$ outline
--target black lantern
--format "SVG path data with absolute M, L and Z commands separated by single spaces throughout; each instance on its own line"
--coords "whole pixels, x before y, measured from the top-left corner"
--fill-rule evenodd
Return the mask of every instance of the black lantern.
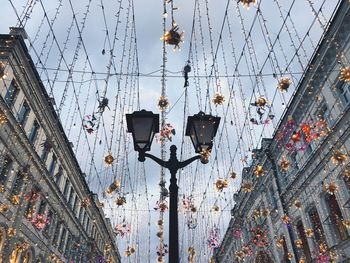
M 211 115 L 207 115 L 203 112 L 198 112 L 200 113 L 188 117 L 187 125 L 186 130 L 186 136 L 190 136 L 195 149 L 196 154 L 201 152 L 211 150 L 213 143 L 213 138 L 215 137 L 220 121 L 221 117 L 215 117 Z
M 140 153 L 139 160 L 145 161 L 143 156 L 146 151 L 150 151 L 152 142 L 155 134 L 159 132 L 159 114 L 154 114 L 150 111 L 140 110 L 142 111 L 136 111 L 131 114 L 126 114 L 127 127 L 128 131 L 132 133 L 133 138 L 134 142 L 134 149 Z

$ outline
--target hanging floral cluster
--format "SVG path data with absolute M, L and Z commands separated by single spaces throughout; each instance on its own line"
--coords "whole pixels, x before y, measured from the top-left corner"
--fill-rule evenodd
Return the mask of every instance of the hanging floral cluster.
M 348 220 L 343 220 L 342 222 L 344 226 L 348 229 L 350 229 L 350 221 Z
M 182 209 L 186 214 L 186 212 L 190 212 L 194 213 L 197 212 L 197 209 L 194 203 L 194 200 L 192 196 L 185 197 L 187 196 L 183 195 L 182 202 Z
M 220 211 L 220 207 L 218 205 L 214 205 L 212 208 L 212 210 L 215 214 L 216 213 Z
M 249 8 L 250 4 L 256 4 L 257 2 L 257 0 L 239 0 L 239 3 L 240 1 L 245 8 Z
M 344 164 L 345 163 L 347 159 L 347 155 L 344 153 L 338 150 L 336 150 L 333 154 L 331 158 L 332 162 L 336 165 Z
M 326 184 L 325 183 L 325 188 L 327 193 L 331 195 L 333 195 L 338 192 L 338 186 L 335 182 L 331 182 Z
M 184 32 L 178 33 L 179 28 L 174 21 L 172 28 L 169 31 L 165 32 L 161 38 L 161 40 L 165 42 L 167 45 L 171 45 L 174 46 L 174 50 L 179 49 L 180 47 L 179 45 L 182 41 L 183 43 L 184 36 Z
M 215 183 L 215 187 L 217 191 L 224 191 L 222 190 L 228 187 L 228 181 L 227 179 L 223 179 L 219 178 L 220 179 L 217 179 Z
M 83 118 L 83 126 L 86 131 L 88 134 L 92 134 L 93 132 L 97 130 L 98 126 L 98 121 L 96 117 L 95 117 L 93 113 L 92 115 L 85 115 Z
M 160 96 L 159 100 L 158 98 L 158 104 L 157 102 L 158 108 L 161 110 L 159 111 L 163 111 L 167 110 L 170 104 L 169 99 L 165 96 Z
M 243 244 L 242 248 L 239 250 L 235 252 L 235 255 L 237 259 L 245 261 L 244 260 L 244 259 L 252 256 L 253 254 L 252 248 L 247 244 Z
M 276 240 L 276 245 L 278 248 L 282 248 L 284 244 L 284 242 L 285 242 L 283 237 L 280 237 L 280 238 Z
M 254 210 L 252 215 L 255 220 L 261 217 L 265 217 L 269 216 L 270 212 L 268 209 L 257 209 L 255 210 Z
M 34 227 L 39 230 L 40 230 L 44 229 L 46 225 L 50 223 L 50 219 L 44 214 L 37 214 L 36 216 L 32 218 L 31 222 Z
M 319 245 L 319 248 L 317 252 L 317 250 L 312 253 L 315 258 L 317 263 L 333 263 L 337 262 L 338 257 L 336 253 L 332 251 L 328 250 L 328 248 L 326 244 L 323 243 Z
M 262 124 L 265 125 L 269 124 L 274 118 L 275 116 L 272 114 L 268 114 L 266 118 L 264 118 L 265 113 L 267 112 L 266 110 L 270 108 L 270 104 L 269 106 L 267 99 L 263 97 L 258 97 L 254 103 L 251 103 L 251 107 L 252 106 L 256 107 L 256 111 L 258 115 L 258 118 L 252 118 L 251 117 L 250 122 L 256 125 Z
M 115 203 L 116 203 L 118 207 L 121 206 L 123 206 L 126 202 L 126 198 L 124 196 L 120 196 L 116 199 Z
M 285 172 L 288 171 L 290 164 L 290 163 L 286 157 L 284 156 L 282 156 L 281 161 L 280 160 L 279 166 L 281 170 L 281 171 Z
M 223 104 L 225 101 L 225 97 L 222 93 L 218 92 L 217 93 L 216 92 L 212 101 L 213 101 L 213 102 L 216 106 L 220 105 L 224 105 Z
M 243 235 L 243 233 L 242 229 L 238 228 L 234 228 L 236 229 L 233 229 L 232 233 L 233 237 L 237 239 L 241 239 Z
M 50 254 L 47 258 L 49 262 L 59 263 L 63 263 L 63 261 L 59 258 L 60 257 L 56 255 L 52 253 L 53 254 Z
M 257 226 L 258 227 L 253 227 L 251 230 L 251 239 L 252 243 L 258 247 L 262 248 L 268 246 L 269 244 L 268 238 L 267 235 L 267 231 L 262 229 L 261 227 Z
M 287 77 L 282 77 L 279 81 L 277 88 L 282 92 L 287 92 L 289 88 L 292 83 L 292 81 Z
M 188 261 L 189 263 L 193 263 L 195 262 L 196 252 L 195 248 L 193 246 L 189 246 L 187 251 L 188 253 Z
M 231 179 L 236 179 L 237 175 L 238 174 L 234 171 L 231 171 L 229 176 L 230 176 Z
M 7 122 L 7 118 L 4 112 L 0 110 L 0 125 L 2 125 L 6 123 Z
M 160 130 L 158 138 L 157 136 L 157 141 L 160 143 L 164 143 L 168 141 L 172 142 L 172 136 L 176 134 L 175 129 L 170 123 L 166 123 L 168 124 L 165 124 L 161 130 Z
M 285 139 L 290 137 L 293 132 L 296 128 L 296 125 L 295 120 L 291 117 L 293 116 L 288 116 L 287 122 L 282 125 L 281 126 L 276 135 L 276 139 L 280 148 L 282 145 L 282 143 Z
M 10 199 L 11 203 L 14 205 L 18 205 L 20 202 L 20 195 L 12 195 Z
M 119 224 L 118 223 L 114 229 L 114 233 L 118 236 L 124 237 L 125 235 L 130 233 L 131 231 L 131 226 L 128 224 L 124 222 L 125 223 Z
M 104 161 L 106 166 L 111 166 L 114 161 L 114 158 L 112 154 L 110 153 L 108 154 L 104 157 Z
M 156 207 L 155 205 L 154 210 L 162 212 L 164 212 L 168 210 L 168 204 L 166 200 L 161 200 L 156 202 Z
M 346 66 L 348 67 L 344 67 L 340 69 L 340 74 L 339 79 L 345 82 L 350 82 L 350 66 Z
M 12 237 L 16 235 L 17 233 L 16 229 L 11 227 L 9 227 L 7 231 L 7 235 L 10 237 Z
M 136 251 L 137 250 L 133 247 L 128 246 L 126 250 L 125 249 L 125 253 L 124 253 L 126 257 L 129 257 L 133 255 Z
M 121 185 L 120 181 L 116 180 L 111 184 L 110 184 L 106 191 L 107 194 L 112 194 L 114 192 L 119 190 L 121 186 Z
M 96 114 L 97 113 L 98 113 L 102 114 L 105 110 L 107 107 L 110 111 L 109 105 L 108 107 L 108 102 L 109 102 L 108 98 L 104 97 L 102 97 L 102 98 L 98 100 L 99 104 L 97 110 Z
M 220 240 L 219 229 L 215 227 L 212 227 L 214 228 L 210 231 L 209 236 L 207 240 L 207 242 L 209 249 L 214 249 L 220 247 Z

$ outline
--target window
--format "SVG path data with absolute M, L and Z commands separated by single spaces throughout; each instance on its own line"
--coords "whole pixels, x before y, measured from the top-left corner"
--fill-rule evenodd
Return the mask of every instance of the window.
M 324 120 L 325 120 L 329 128 L 330 127 L 334 124 L 334 118 L 332 118 L 331 114 L 326 102 L 324 101 L 319 105 L 321 105 L 318 110 L 317 118 L 318 117 Z
M 72 236 L 68 231 L 68 235 L 65 249 L 64 254 L 67 259 L 70 253 L 70 251 L 72 240 Z
M 66 238 L 67 231 L 66 228 L 63 228 L 59 244 L 59 248 L 58 248 L 60 252 L 63 252 L 64 247 Z
M 79 199 L 78 196 L 76 196 L 74 201 L 73 210 L 73 211 L 76 216 L 77 211 L 77 207 Z
M 327 244 L 326 243 L 324 232 L 320 218 L 318 213 L 316 207 L 312 207 L 308 213 L 311 223 L 314 234 L 315 239 L 318 244 L 319 245 L 323 243 Z
M 49 168 L 49 173 L 52 177 L 56 166 L 57 160 L 57 158 L 54 153 L 52 156 L 52 158 Z
M 79 222 L 83 224 L 83 221 L 84 209 L 81 205 L 80 207 L 79 216 Z
M 27 102 L 25 100 L 17 116 L 18 123 L 19 122 L 22 126 L 23 127 L 24 127 L 28 118 L 30 112 L 30 108 Z
M 55 230 L 53 238 L 53 245 L 57 246 L 58 241 L 60 233 L 62 222 L 58 222 L 61 220 L 58 220 Z
M 47 203 L 45 200 L 42 200 L 39 207 L 38 212 L 38 214 L 44 214 L 46 209 Z
M 60 165 L 58 171 L 55 176 L 55 181 L 57 185 L 59 185 L 63 174 L 63 170 L 61 166 Z
M 36 121 L 34 121 L 33 124 L 31 131 L 28 138 L 30 143 L 33 145 L 34 145 L 38 135 L 38 130 L 39 132 L 40 127 L 39 123 Z
M 336 86 L 338 94 L 339 94 L 342 105 L 343 103 L 344 108 L 347 108 L 350 104 L 350 87 L 349 83 L 348 83 L 344 81 L 339 81 Z
M 40 157 L 43 162 L 45 163 L 46 161 L 51 148 L 52 148 L 50 143 L 47 139 L 46 141 L 41 144 L 41 145 L 43 148 L 41 155 L 41 157 Z
M 296 225 L 297 230 L 299 238 L 302 242 L 302 246 L 303 254 L 306 260 L 306 262 L 311 262 L 311 256 L 310 249 L 308 244 L 307 239 L 305 232 L 305 230 L 303 224 L 301 220 L 299 220 Z
M 9 86 L 6 94 L 4 98 L 5 102 L 8 106 L 8 107 L 12 107 L 14 104 L 17 96 L 19 92 L 19 88 L 15 80 L 13 79 L 11 82 L 10 86 Z
M 272 185 L 269 188 L 269 196 L 268 194 L 270 201 L 269 199 L 271 206 L 272 210 L 273 209 L 277 207 L 277 201 L 275 196 L 275 192 Z
M 21 193 L 22 187 L 24 183 L 24 177 L 22 173 L 20 172 L 18 172 L 15 179 L 14 183 L 11 190 L 11 194 L 14 195 L 19 195 Z
M 332 232 L 334 232 L 335 236 L 337 236 L 338 240 L 344 241 L 348 238 L 348 234 L 346 228 L 343 223 L 343 216 L 340 208 L 335 195 L 329 194 L 328 193 L 325 198 L 329 214 L 329 217 L 331 222 Z
M 0 184 L 5 184 L 7 180 L 7 177 L 12 168 L 13 163 L 12 159 L 11 159 L 7 156 L 6 155 L 3 159 L 3 161 L 0 167 Z
M 288 249 L 285 238 L 283 235 L 283 262 L 289 263 L 291 262 L 288 256 L 289 252 L 288 253 Z M 263 262 L 267 262 L 269 261 L 265 261 Z
M 73 203 L 74 191 L 72 187 L 70 193 L 68 200 L 68 205 L 72 208 L 73 205 L 71 204 Z
M 63 193 L 63 194 L 66 199 L 69 189 L 69 180 L 67 177 L 66 180 Z
M 52 224 L 53 226 L 53 212 L 54 211 L 50 210 L 49 209 L 48 216 L 49 223 L 45 225 L 44 230 L 43 228 L 43 232 L 45 235 L 49 235 L 49 234 L 51 227 Z

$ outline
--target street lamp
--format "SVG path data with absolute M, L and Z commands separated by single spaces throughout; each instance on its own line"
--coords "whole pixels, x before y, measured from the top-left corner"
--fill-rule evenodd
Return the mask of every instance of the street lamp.
M 168 161 L 161 160 L 153 155 L 145 152 L 150 151 L 152 142 L 155 134 L 159 132 L 159 114 L 154 114 L 149 111 L 142 110 L 140 111 L 136 111 L 131 114 L 126 114 L 127 127 L 128 132 L 132 133 L 134 144 L 134 148 L 139 154 L 138 160 L 144 162 L 146 157 L 151 159 L 163 167 L 169 169 L 171 176 L 169 189 L 170 193 L 169 224 L 169 263 L 179 263 L 178 219 L 178 189 L 176 175 L 177 171 L 185 167 L 199 158 L 203 164 L 208 162 L 207 158 L 203 157 L 203 152 L 209 152 L 213 145 L 213 140 L 217 132 L 220 121 L 220 117 L 216 117 L 200 112 L 193 116 L 189 116 L 186 129 L 186 136 L 190 136 L 196 153 L 202 153 L 184 161 L 178 161 L 176 154 L 177 147 L 173 144 L 170 148 L 170 157 Z

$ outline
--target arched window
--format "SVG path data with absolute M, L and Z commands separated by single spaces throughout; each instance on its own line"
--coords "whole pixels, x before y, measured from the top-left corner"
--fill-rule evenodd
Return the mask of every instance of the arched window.
M 327 207 L 329 214 L 329 218 L 331 222 L 332 232 L 334 232 L 339 240 L 343 241 L 347 239 L 348 238 L 348 234 L 346 228 L 342 222 L 343 220 L 343 216 L 340 208 L 335 195 L 331 194 L 325 195 L 325 199 Z
M 315 239 L 318 244 L 319 245 L 323 243 L 326 244 L 326 241 L 324 232 L 320 218 L 317 210 L 316 207 L 312 207 L 309 211 L 308 213 L 310 220 L 311 224 Z
M 6 229 L 3 227 L 1 227 L 0 230 L 0 262 L 2 262 L 2 253 L 5 245 L 6 239 Z
M 303 254 L 307 262 L 311 262 L 311 256 L 310 249 L 308 244 L 307 239 L 305 232 L 305 230 L 303 224 L 301 220 L 299 220 L 296 224 L 296 226 L 298 234 L 299 237 L 302 242 L 302 248 Z

